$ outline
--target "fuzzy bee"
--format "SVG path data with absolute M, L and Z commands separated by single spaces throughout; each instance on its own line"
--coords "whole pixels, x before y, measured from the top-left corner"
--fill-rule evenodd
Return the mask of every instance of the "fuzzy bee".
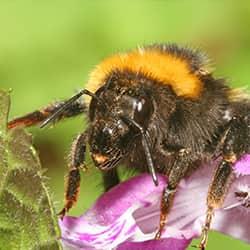
M 192 174 L 202 163 L 221 156 L 221 161 L 218 165 L 210 185 L 207 197 L 207 206 L 206 219 L 203 229 L 199 247 L 205 250 L 206 243 L 214 209 L 221 207 L 230 185 L 233 176 L 232 165 L 244 154 L 250 152 L 250 100 L 239 95 L 221 79 L 216 79 L 209 70 L 206 56 L 201 52 L 172 44 L 161 44 L 142 47 L 128 52 L 111 56 L 99 64 L 92 72 L 86 87 L 70 99 L 57 103 L 15 119 L 9 122 L 8 127 L 12 128 L 19 125 L 28 126 L 41 123 L 41 127 L 53 122 L 88 112 L 89 124 L 85 132 L 78 135 L 72 145 L 65 195 L 65 206 L 59 214 L 63 217 L 77 200 L 80 183 L 80 169 L 84 166 L 86 147 L 88 143 L 92 158 L 97 168 L 103 171 L 104 186 L 106 190 L 119 183 L 119 178 L 115 168 L 122 163 L 130 168 L 136 168 L 143 172 L 149 172 L 156 186 L 158 182 L 156 172 L 164 174 L 168 177 L 168 183 L 162 193 L 161 206 L 161 213 L 158 232 L 154 238 L 160 239 L 162 231 L 167 223 L 167 218 L 173 202 L 178 185 L 182 179 Z M 90 96 L 85 104 L 81 99 L 82 95 Z

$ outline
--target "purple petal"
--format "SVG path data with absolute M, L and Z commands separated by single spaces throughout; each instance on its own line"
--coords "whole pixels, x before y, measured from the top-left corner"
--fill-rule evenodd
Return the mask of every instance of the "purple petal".
M 223 209 L 216 211 L 215 216 L 215 220 L 213 224 L 213 229 L 247 242 L 250 243 L 250 176 L 243 176 L 236 179 L 231 187 L 224 203 Z M 236 193 L 240 193 L 247 194 L 248 192 L 248 197 L 243 198 L 237 197 Z
M 108 195 L 102 195 L 97 201 L 90 211 L 87 213 L 95 213 L 99 222 L 106 223 L 111 223 L 109 222 L 115 220 L 119 217 L 129 208 L 133 205 L 137 203 L 143 203 L 147 204 L 149 202 L 145 198 L 153 193 L 157 193 L 162 192 L 163 187 L 166 185 L 166 179 L 164 176 L 158 175 L 159 185 L 156 187 L 152 181 L 151 175 L 146 174 L 138 176 L 127 181 L 122 183 L 111 190 Z
M 144 198 L 154 192 L 157 194 L 160 193 L 166 181 L 164 177 L 158 176 L 159 180 L 159 186 L 156 188 L 152 182 L 151 177 L 145 174 L 140 176 L 139 176 L 120 184 L 109 192 L 100 197 L 92 208 L 79 218 L 69 217 L 66 216 L 63 221 L 59 221 L 61 228 L 63 240 L 68 242 L 85 248 L 94 246 L 97 249 L 110 249 L 115 247 L 133 235 L 140 234 L 139 238 L 144 236 L 143 235 L 136 225 L 132 213 L 140 206 L 148 206 L 148 201 Z
M 146 250 L 182 250 L 187 248 L 191 241 L 191 240 L 182 239 L 184 240 L 177 239 L 173 239 L 169 238 L 168 239 L 156 240 L 152 240 L 141 242 L 126 242 L 118 246 L 117 250 L 137 250 L 141 249 Z
M 241 166 L 250 166 L 250 158 L 246 157 L 243 157 L 239 160 L 245 163 L 234 166 L 237 178 L 233 182 L 229 190 L 223 205 L 223 208 L 216 210 L 211 229 L 216 230 L 244 241 L 250 243 L 250 187 L 250 175 L 247 175 L 247 171 L 243 172 Z M 212 166 L 206 166 L 201 168 L 183 182 L 182 182 L 178 192 L 182 193 L 179 197 L 177 194 L 175 201 L 175 207 L 173 207 L 174 213 L 170 213 L 170 217 L 169 224 L 175 217 L 175 226 L 179 228 L 185 228 L 191 230 L 190 227 L 194 230 L 200 231 L 205 222 L 206 200 L 207 193 L 209 185 L 218 162 Z M 236 194 L 241 192 L 245 194 L 246 198 L 239 198 Z M 195 197 L 195 202 L 193 202 L 193 197 Z
M 150 175 L 144 174 L 136 177 L 122 183 L 107 193 L 100 197 L 94 206 L 83 215 L 78 218 L 66 216 L 63 221 L 59 222 L 61 228 L 63 243 L 70 249 L 100 249 L 111 249 L 116 247 L 126 241 L 147 241 L 150 247 L 155 242 L 160 245 L 159 241 L 148 241 L 154 238 L 156 230 L 158 226 L 160 206 L 159 205 L 160 195 L 166 184 L 166 179 L 159 175 L 159 186 L 155 188 Z M 193 237 L 195 233 L 187 231 L 179 231 L 178 229 L 169 227 L 169 230 L 162 236 L 170 238 L 168 245 L 175 241 L 176 249 L 185 249 L 186 247 L 180 248 L 180 246 L 186 246 Z M 150 214 L 148 219 L 156 217 L 153 224 L 149 223 L 147 219 L 147 214 L 150 210 Z M 140 227 L 135 220 L 140 220 Z M 164 240 L 164 244 L 167 244 L 168 240 Z M 176 242 L 180 239 L 180 243 Z
M 212 166 L 205 166 L 201 168 L 180 184 L 179 191 L 180 195 L 176 196 L 174 208 L 173 206 L 174 213 L 170 213 L 169 224 L 174 223 L 177 228 L 187 229 L 201 232 L 201 229 L 205 222 L 206 200 L 208 189 L 210 183 L 214 172 L 219 161 L 219 160 Z M 243 165 L 234 165 L 237 178 L 234 180 L 228 192 L 222 208 L 215 211 L 215 215 L 212 224 L 212 229 L 234 237 L 247 242 L 250 243 L 250 179 L 250 175 L 246 175 L 247 171 L 243 172 L 237 167 Z M 242 157 L 240 161 L 244 160 L 244 166 L 250 166 L 250 158 Z M 240 199 L 240 198 L 235 195 L 240 192 L 244 193 L 249 196 Z M 195 202 L 193 201 L 195 196 Z
M 118 248 L 119 250 L 128 249 L 186 249 L 191 239 L 200 235 L 201 229 L 205 219 L 206 203 L 206 198 L 209 185 L 215 168 L 218 163 L 214 162 L 213 165 L 201 167 L 187 179 L 183 180 L 180 184 L 175 198 L 173 207 L 169 215 L 166 229 L 162 234 L 163 239 L 159 241 L 152 240 L 154 237 L 158 226 L 160 213 L 160 202 L 162 191 L 166 184 L 165 177 L 158 175 L 159 181 L 159 186 L 155 187 L 150 176 L 145 174 L 133 178 L 120 184 L 100 197 L 92 208 L 83 215 L 78 218 L 70 217 L 66 216 L 60 224 L 64 246 L 68 246 L 64 249 L 100 249 L 105 250 Z M 234 165 L 238 177 L 234 182 L 226 199 L 223 208 L 216 211 L 215 218 L 213 221 L 212 228 L 248 242 L 250 242 L 249 230 L 250 224 L 249 218 L 250 208 L 248 197 L 239 199 L 235 194 L 241 192 L 250 195 L 250 175 L 242 175 L 242 165 Z M 239 161 L 244 161 L 244 167 L 248 164 L 250 158 L 243 158 Z
M 240 160 L 235 163 L 234 168 L 235 172 L 239 175 L 250 175 L 250 154 L 246 154 L 242 156 Z

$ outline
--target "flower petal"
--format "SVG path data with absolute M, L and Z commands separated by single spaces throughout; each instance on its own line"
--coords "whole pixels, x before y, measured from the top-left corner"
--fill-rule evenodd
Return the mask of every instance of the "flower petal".
M 126 242 L 118 246 L 117 250 L 137 250 L 141 249 L 146 250 L 183 250 L 187 248 L 191 241 L 192 240 L 181 239 L 183 240 L 171 238 L 167 238 L 169 239 L 156 240 L 152 240 L 141 242 Z
M 100 197 L 91 209 L 78 218 L 66 216 L 63 221 L 60 221 L 63 242 L 67 249 L 100 249 L 104 250 L 115 249 L 123 250 L 128 249 L 175 249 L 185 249 L 191 239 L 200 235 L 202 226 L 205 220 L 206 204 L 206 199 L 209 185 L 218 162 L 200 168 L 188 178 L 181 182 L 177 191 L 173 206 L 169 215 L 166 228 L 162 235 L 162 240 L 158 241 L 153 240 L 159 223 L 160 211 L 160 202 L 162 191 L 166 184 L 166 178 L 162 176 L 158 175 L 159 181 L 159 186 L 155 188 L 150 175 L 144 174 L 133 178 L 120 184 Z M 240 201 L 235 195 L 235 193 L 243 190 L 246 194 L 250 193 L 250 175 L 246 175 L 245 167 L 249 163 L 249 157 L 240 159 L 245 162 L 241 165 L 234 165 L 236 173 L 241 173 L 232 185 L 225 201 L 224 208 L 217 210 L 213 221 L 212 228 L 246 241 L 250 243 L 250 237 L 248 233 L 250 229 L 249 214 L 249 207 L 244 206 L 245 200 Z M 244 171 L 242 172 L 242 165 L 244 165 Z
M 146 174 L 142 174 L 122 183 L 115 187 L 106 195 L 105 194 L 100 197 L 91 209 L 86 213 L 94 213 L 97 218 L 98 222 L 104 223 L 109 223 L 115 220 L 123 214 L 126 210 L 132 206 L 137 203 L 148 204 L 147 197 L 153 193 L 157 193 L 162 192 L 163 187 L 166 185 L 166 179 L 164 176 L 158 175 L 159 183 L 157 187 L 154 184 L 150 175 Z
M 244 199 L 237 198 L 236 193 L 241 192 L 247 192 L 250 194 L 250 175 L 244 176 L 236 179 L 230 188 L 229 192 L 224 203 L 223 209 L 219 209 L 215 214 L 215 219 L 213 225 L 213 229 L 224 233 L 233 237 L 250 243 L 250 202 L 248 207 L 244 207 Z
M 145 174 L 122 183 L 100 197 L 92 208 L 79 218 L 77 218 L 66 216 L 64 220 L 59 222 L 61 228 L 63 241 L 85 248 L 94 246 L 97 249 L 110 249 L 114 248 L 121 243 L 134 236 L 138 238 L 147 240 L 153 238 L 146 237 L 137 226 L 132 215 L 137 208 L 141 206 L 148 206 L 149 202 L 146 197 L 154 192 L 158 198 L 166 182 L 165 178 L 159 175 L 159 186 L 155 187 L 150 176 Z
M 163 237 L 170 238 L 164 240 L 164 243 L 160 241 L 152 241 L 155 235 L 155 232 L 158 226 L 160 210 L 159 203 L 161 193 L 166 184 L 166 179 L 162 176 L 158 175 L 159 181 L 159 186 L 155 188 L 150 175 L 145 174 L 135 177 L 122 183 L 107 193 L 100 197 L 92 208 L 79 218 L 67 216 L 65 216 L 64 220 L 59 222 L 65 249 L 95 249 L 114 249 L 119 245 L 126 241 L 133 242 L 142 241 L 146 241 L 145 246 L 147 245 L 151 248 L 152 244 L 161 245 L 166 245 L 175 244 L 176 249 L 185 249 L 187 245 L 194 236 L 193 232 L 186 232 L 177 230 L 173 228 L 164 233 Z M 148 211 L 151 218 L 151 208 L 154 217 L 155 211 L 157 218 L 154 220 L 153 227 L 148 227 L 146 232 L 142 232 L 143 227 L 150 225 L 146 218 Z M 141 220 L 140 226 L 137 224 L 136 217 Z M 134 214 L 138 209 L 139 213 Z M 119 247 L 126 247 L 122 245 Z
M 236 162 L 234 166 L 234 171 L 235 169 L 236 174 L 241 175 L 250 175 L 250 154 L 246 154 L 242 156 L 240 160 Z

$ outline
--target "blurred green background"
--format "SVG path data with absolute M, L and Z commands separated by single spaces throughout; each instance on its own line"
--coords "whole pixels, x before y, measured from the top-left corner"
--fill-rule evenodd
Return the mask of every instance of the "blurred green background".
M 140 45 L 157 42 L 175 42 L 201 48 L 209 54 L 216 68 L 215 75 L 226 77 L 232 86 L 249 86 L 250 80 L 249 74 L 250 56 L 250 2 L 246 0 L 238 1 L 233 0 L 215 1 L 176 0 L 160 1 L 114 1 L 52 1 L 7 1 L 1 0 L 0 5 L 0 88 L 13 88 L 11 118 L 34 110 L 56 100 L 70 97 L 75 91 L 83 87 L 92 68 L 108 55 Z M 66 171 L 66 160 L 72 139 L 79 132 L 83 131 L 85 124 L 85 117 L 80 117 L 60 123 L 53 129 L 44 129 L 34 128 L 30 129 L 34 136 L 34 143 L 40 155 L 43 167 L 47 169 L 48 182 L 53 192 L 57 210 L 62 209 L 64 178 Z M 72 209 L 73 216 L 79 214 L 91 205 L 102 191 L 100 173 L 92 167 L 88 172 L 83 174 L 80 200 L 76 208 Z M 249 245 L 216 233 L 211 233 L 208 249 L 236 249 L 240 250 L 249 249 Z

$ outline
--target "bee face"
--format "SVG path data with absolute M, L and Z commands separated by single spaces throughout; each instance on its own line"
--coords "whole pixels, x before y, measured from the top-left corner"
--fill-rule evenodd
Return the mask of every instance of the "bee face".
M 112 168 L 116 166 L 120 161 L 124 155 L 126 149 L 123 142 L 128 134 L 129 130 L 126 124 L 124 124 L 122 120 L 118 118 L 112 117 L 106 117 L 105 119 L 101 118 L 95 121 L 90 128 L 90 137 L 89 142 L 91 154 L 95 164 L 97 167 L 103 170 Z
M 129 88 L 129 89 L 122 87 L 121 88 L 112 90 L 103 88 L 97 91 L 96 95 L 100 98 L 101 102 L 93 99 L 90 104 L 90 118 L 91 122 L 90 131 L 89 143 L 92 157 L 97 167 L 103 170 L 111 169 L 117 165 L 129 151 L 131 144 L 140 136 L 137 130 L 136 130 L 123 120 L 125 118 L 132 119 L 142 126 L 146 129 L 153 112 L 153 107 L 152 102 L 146 94 L 139 94 Z

